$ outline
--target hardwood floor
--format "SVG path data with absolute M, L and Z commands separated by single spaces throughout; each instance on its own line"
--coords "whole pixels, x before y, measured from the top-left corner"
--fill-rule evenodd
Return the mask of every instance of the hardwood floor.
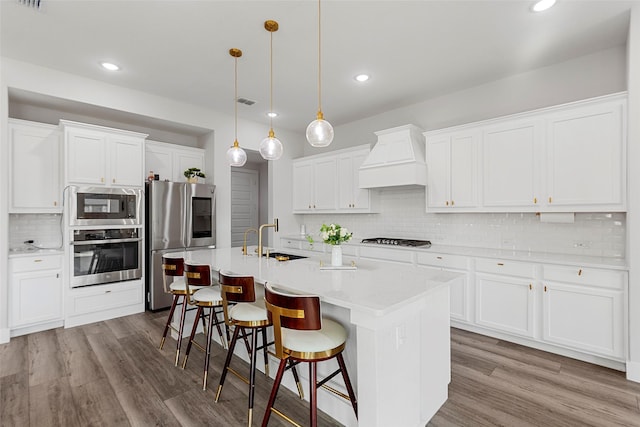
M 232 375 L 228 376 L 220 403 L 212 401 L 226 352 L 216 344 L 210 370 L 209 391 L 200 390 L 203 354 L 193 349 L 186 371 L 173 366 L 175 341 L 168 339 L 163 350 L 157 348 L 167 312 L 151 313 L 140 314 L 69 329 L 57 329 L 15 338 L 0 347 L 0 426 L 202 426 L 241 426 L 246 424 L 247 385 Z M 623 373 L 452 328 L 452 380 L 449 391 L 449 399 L 429 423 L 429 427 L 454 426 L 640 426 L 640 384 L 626 381 Z M 306 421 L 308 406 L 284 388 L 279 396 L 280 405 L 299 421 Z M 272 381 L 258 373 L 253 425 L 259 425 Z M 322 414 L 319 425 L 328 426 L 339 425 Z M 273 415 L 269 426 L 289 425 Z

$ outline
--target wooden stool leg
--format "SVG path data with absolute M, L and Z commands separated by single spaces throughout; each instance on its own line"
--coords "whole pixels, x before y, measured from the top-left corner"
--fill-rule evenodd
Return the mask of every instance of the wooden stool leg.
M 316 362 L 309 362 L 309 369 L 310 403 L 310 427 L 317 427 L 317 369 Z
M 227 354 L 224 366 L 222 371 L 219 386 L 215 398 L 215 402 L 218 402 L 226 377 L 234 351 L 238 336 L 241 328 L 236 326 L 233 333 Z
M 171 323 L 176 306 L 178 301 L 179 295 L 174 295 L 173 300 L 168 316 L 167 322 L 166 322 L 161 341 L 160 346 L 159 348 L 162 349 L 165 342 L 168 331 Z
M 196 313 L 193 326 L 190 335 L 185 353 L 185 356 L 183 361 L 182 368 L 185 369 L 190 351 L 191 350 L 192 344 L 197 328 L 198 321 L 200 317 L 202 314 L 202 307 L 198 307 Z
M 269 378 L 269 371 L 268 350 L 268 344 L 267 339 L 266 326 L 261 328 L 263 349 L 264 365 L 265 369 L 264 372 L 267 378 L 268 376 Z
M 182 307 L 179 328 L 177 340 L 177 344 L 175 360 L 175 366 L 178 366 L 178 363 L 181 346 L 183 330 L 184 328 L 184 323 L 186 315 L 187 301 L 187 296 L 183 294 L 183 298 Z
M 302 386 L 297 371 L 297 369 L 294 362 L 290 360 L 290 368 L 292 371 L 297 387 L 300 400 L 304 400 L 304 394 Z
M 215 312 L 214 307 L 211 307 L 209 314 L 208 332 L 206 338 L 206 346 L 205 361 L 203 381 L 203 390 L 206 390 L 208 377 L 208 369 L 210 361 L 211 347 L 213 327 Z
M 228 341 L 226 341 L 220 325 L 222 322 L 218 320 L 218 312 L 216 311 L 216 307 L 212 307 L 211 309 L 210 316 L 213 316 L 215 319 L 215 325 L 217 329 L 220 338 L 221 344 L 223 348 L 228 348 Z
M 342 374 L 348 394 L 354 410 L 356 418 L 358 417 L 357 400 L 350 380 L 342 354 L 342 352 L 335 357 L 337 357 L 337 361 L 341 370 Z
M 255 386 L 255 375 L 256 365 L 257 347 L 258 339 L 257 341 L 258 332 L 255 328 L 252 332 L 251 357 L 250 361 L 249 384 L 248 423 L 248 426 L 251 427 L 252 423 L 252 416 Z
M 269 400 L 266 407 L 265 413 L 262 424 L 262 427 L 267 427 L 271 413 L 275 400 L 283 375 L 287 363 L 287 359 L 281 359 L 278 369 L 270 395 Z

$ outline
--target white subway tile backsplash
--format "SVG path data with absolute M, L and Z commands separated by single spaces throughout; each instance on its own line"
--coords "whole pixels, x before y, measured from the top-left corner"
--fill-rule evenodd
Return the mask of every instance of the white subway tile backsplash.
M 34 240 L 34 245 L 45 248 L 58 248 L 62 246 L 62 215 L 58 214 L 9 214 L 9 249 L 25 247 L 25 241 L 30 240 Z
M 448 245 L 570 254 L 621 258 L 625 256 L 626 238 L 626 215 L 622 213 L 575 213 L 575 223 L 541 223 L 535 213 L 468 213 L 426 214 L 425 209 L 425 190 L 408 188 L 394 189 L 380 189 L 380 214 L 298 215 L 298 222 L 306 225 L 307 233 L 319 240 L 318 231 L 322 223 L 336 222 L 353 232 L 355 240 L 370 237 L 389 237 L 426 239 L 436 243 Z

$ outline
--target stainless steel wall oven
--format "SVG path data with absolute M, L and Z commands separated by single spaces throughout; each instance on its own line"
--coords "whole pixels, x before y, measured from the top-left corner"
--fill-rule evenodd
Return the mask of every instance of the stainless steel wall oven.
M 122 229 L 107 228 L 101 229 L 73 230 L 72 252 L 72 268 L 71 287 L 78 287 L 138 279 L 142 277 L 142 263 L 143 241 L 141 236 L 142 228 L 126 228 Z

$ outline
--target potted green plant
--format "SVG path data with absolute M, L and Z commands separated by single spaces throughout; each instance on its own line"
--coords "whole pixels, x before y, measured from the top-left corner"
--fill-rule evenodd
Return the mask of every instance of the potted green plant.
M 196 183 L 198 182 L 198 178 L 206 178 L 205 174 L 198 168 L 192 167 L 193 168 L 189 168 L 184 171 L 184 175 L 189 183 Z

